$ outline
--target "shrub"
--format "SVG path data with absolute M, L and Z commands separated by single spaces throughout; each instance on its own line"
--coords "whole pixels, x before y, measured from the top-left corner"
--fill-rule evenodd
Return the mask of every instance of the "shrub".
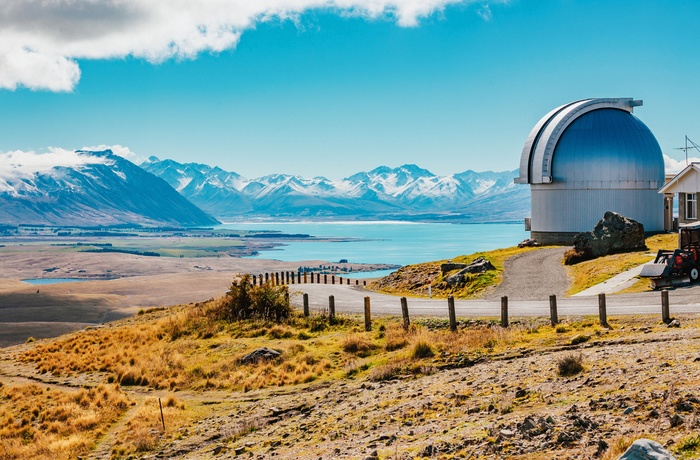
M 375 347 L 377 346 L 364 337 L 359 335 L 354 335 L 346 338 L 343 344 L 343 349 L 345 352 L 355 354 L 362 357 L 368 356 Z
M 252 286 L 250 275 L 245 274 L 238 279 L 234 279 L 219 313 L 224 319 L 232 321 L 237 320 L 259 319 L 280 322 L 286 320 L 291 316 L 293 310 L 289 302 L 288 286 L 274 286 L 269 283 L 259 286 Z
M 593 259 L 594 258 L 590 250 L 578 250 L 573 248 L 566 251 L 564 255 L 564 265 L 573 265 L 584 261 Z
M 557 361 L 558 373 L 561 376 L 570 376 L 575 375 L 583 371 L 583 356 L 580 354 L 570 354 L 565 356 Z
M 434 357 L 434 353 L 431 346 L 425 340 L 420 340 L 414 345 L 412 353 L 413 357 L 418 359 Z

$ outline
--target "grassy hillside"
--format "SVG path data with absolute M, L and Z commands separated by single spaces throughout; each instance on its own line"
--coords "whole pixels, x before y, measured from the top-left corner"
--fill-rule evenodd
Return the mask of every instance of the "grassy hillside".
M 445 260 L 405 266 L 394 273 L 371 284 L 370 288 L 382 292 L 397 295 L 419 297 L 428 297 L 428 286 L 432 286 L 432 295 L 439 298 L 450 296 L 457 298 L 478 298 L 487 293 L 502 281 L 504 263 L 508 258 L 539 248 L 522 248 L 513 247 L 459 256 L 449 261 Z M 467 274 L 465 283 L 454 287 L 447 284 L 446 279 L 460 270 L 453 270 L 443 274 L 440 268 L 441 264 L 448 262 L 459 264 L 469 264 L 479 257 L 483 257 L 494 265 L 496 269 L 479 274 Z
M 611 318 L 611 328 L 602 328 L 592 318 L 566 318 L 554 328 L 542 319 L 512 319 L 512 327 L 504 329 L 487 320 L 461 319 L 458 332 L 450 332 L 445 319 L 422 319 L 405 328 L 399 318 L 376 318 L 370 332 L 356 316 L 341 316 L 334 321 L 322 315 L 305 317 L 296 312 L 284 321 L 222 319 L 221 313 L 232 299 L 225 297 L 208 302 L 146 311 L 134 317 L 60 337 L 5 350 L 0 356 L 0 458 L 68 459 L 89 454 L 102 458 L 183 457 L 209 458 L 247 452 L 258 458 L 367 458 L 465 457 L 490 458 L 584 458 L 600 450 L 599 458 L 615 458 L 638 433 L 665 442 L 671 440 L 680 459 L 699 452 L 694 414 L 700 412 L 700 400 L 694 398 L 700 371 L 692 357 L 700 356 L 697 318 L 682 318 L 683 329 L 669 329 L 655 318 Z M 282 352 L 278 358 L 243 365 L 241 357 L 263 346 Z

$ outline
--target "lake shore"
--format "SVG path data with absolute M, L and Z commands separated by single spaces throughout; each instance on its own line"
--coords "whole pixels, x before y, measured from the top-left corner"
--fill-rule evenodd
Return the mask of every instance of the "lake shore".
M 35 242 L 30 245 L 7 245 L 0 247 L 0 324 L 5 331 L 0 337 L 0 346 L 22 343 L 29 337 L 40 338 L 53 337 L 89 324 L 98 324 L 136 314 L 140 309 L 198 302 L 223 295 L 236 274 L 247 273 L 256 274 L 289 271 L 296 272 L 300 266 L 336 265 L 353 272 L 382 270 L 389 266 L 381 264 L 345 264 L 316 260 L 289 262 L 267 259 L 224 256 L 212 257 L 152 257 L 123 253 L 98 253 L 69 251 L 64 247 Z M 35 285 L 20 281 L 24 279 L 47 279 L 51 278 L 80 278 L 87 281 L 57 284 Z

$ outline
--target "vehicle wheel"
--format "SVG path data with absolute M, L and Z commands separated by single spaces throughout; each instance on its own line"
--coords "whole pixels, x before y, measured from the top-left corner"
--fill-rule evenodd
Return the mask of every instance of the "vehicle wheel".
M 700 275 L 700 274 L 697 268 L 692 268 L 690 271 L 689 275 L 690 275 L 691 282 L 697 282 Z

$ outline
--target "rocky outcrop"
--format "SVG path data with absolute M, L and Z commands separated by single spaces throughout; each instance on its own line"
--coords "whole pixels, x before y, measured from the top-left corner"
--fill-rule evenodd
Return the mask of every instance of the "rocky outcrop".
M 618 460 L 675 460 L 675 457 L 660 444 L 652 440 L 646 439 L 637 439 Z
M 539 242 L 537 242 L 537 240 L 532 238 L 528 238 L 519 243 L 518 246 L 519 248 L 530 247 L 536 247 L 540 246 Z
M 483 273 L 487 271 L 496 269 L 494 265 L 489 261 L 482 257 L 479 257 L 455 274 L 447 277 L 445 281 L 451 286 L 458 286 L 464 282 L 466 274 Z
M 610 254 L 628 251 L 646 249 L 644 229 L 642 224 L 632 219 L 611 211 L 607 211 L 604 216 L 597 224 L 592 232 L 580 232 L 573 239 L 574 249 L 567 254 L 565 262 L 569 264 Z
M 242 357 L 239 361 L 244 364 L 256 363 L 260 361 L 265 361 L 272 360 L 281 356 L 281 352 L 265 347 L 254 350 L 253 352 L 252 352 Z

